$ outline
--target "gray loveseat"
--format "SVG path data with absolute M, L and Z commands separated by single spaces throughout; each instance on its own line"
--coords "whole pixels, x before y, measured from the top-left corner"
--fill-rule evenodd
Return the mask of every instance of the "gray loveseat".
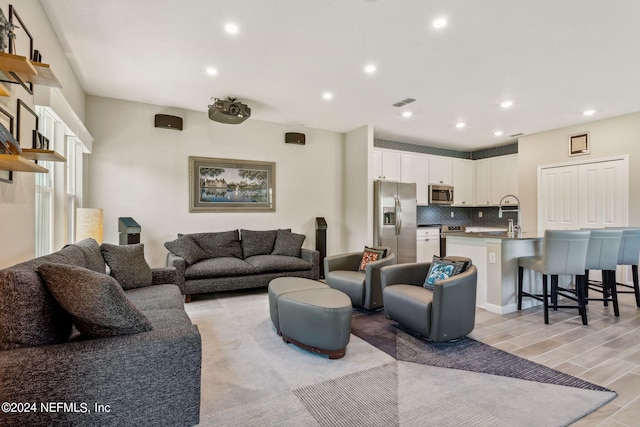
M 146 425 L 160 426 L 193 425 L 199 423 L 201 364 L 201 341 L 199 331 L 186 314 L 180 290 L 175 284 L 175 270 L 167 268 L 153 269 L 128 269 L 122 265 L 122 258 L 139 261 L 141 245 L 129 245 L 122 256 L 115 245 L 100 246 L 91 238 L 49 255 L 24 262 L 0 271 L 0 402 L 14 402 L 0 412 L 0 425 Z M 113 324 L 107 327 L 87 318 L 111 315 Z M 114 260 L 111 276 L 106 274 L 105 259 Z M 112 298 L 119 304 L 105 304 L 103 297 Z M 82 304 L 90 304 L 84 312 Z
M 176 268 L 177 274 L 177 283 L 185 297 L 186 302 L 190 302 L 191 295 L 196 294 L 249 288 L 266 287 L 272 279 L 285 276 L 301 277 L 315 280 L 319 279 L 319 251 L 302 248 L 305 235 L 293 233 L 289 230 L 273 230 L 255 231 L 242 229 L 222 232 L 199 233 L 179 235 L 178 239 L 164 244 L 169 251 L 165 265 Z

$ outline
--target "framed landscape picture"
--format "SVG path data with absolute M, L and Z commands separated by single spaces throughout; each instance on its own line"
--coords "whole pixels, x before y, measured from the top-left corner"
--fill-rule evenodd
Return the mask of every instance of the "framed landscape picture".
M 200 157 L 189 157 L 189 212 L 275 212 L 275 162 L 268 162 Z

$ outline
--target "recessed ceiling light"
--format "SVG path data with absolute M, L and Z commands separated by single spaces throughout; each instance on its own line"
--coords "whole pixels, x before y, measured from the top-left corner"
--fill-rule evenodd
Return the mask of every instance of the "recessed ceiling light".
M 413 113 L 410 111 L 404 111 L 402 114 L 403 117 L 407 118 L 411 117 Z
M 503 108 L 508 108 L 512 106 L 513 105 L 513 101 L 509 100 L 505 100 L 499 105 Z
M 464 122 L 459 122 L 455 124 L 456 128 L 461 129 L 465 127 L 466 125 L 466 123 Z
M 503 131 L 495 131 L 494 134 L 496 136 L 501 136 L 503 135 Z
M 585 110 L 583 113 L 583 115 L 587 116 L 591 116 L 591 115 L 595 114 L 595 110 L 591 109 L 589 110 Z
M 217 69 L 213 67 L 208 67 L 206 70 L 207 74 L 211 75 L 212 76 L 217 75 Z
M 369 74 L 371 74 L 375 73 L 376 69 L 377 69 L 375 65 L 373 64 L 368 64 L 364 67 L 364 71 Z
M 331 100 L 333 98 L 333 94 L 330 92 L 324 92 L 322 96 L 324 100 Z
M 229 34 L 235 35 L 236 34 L 239 32 L 239 28 L 236 24 L 232 23 L 229 23 L 225 25 L 225 31 Z
M 448 23 L 446 18 L 442 17 L 435 19 L 432 23 L 433 28 L 438 29 L 444 28 L 447 24 Z

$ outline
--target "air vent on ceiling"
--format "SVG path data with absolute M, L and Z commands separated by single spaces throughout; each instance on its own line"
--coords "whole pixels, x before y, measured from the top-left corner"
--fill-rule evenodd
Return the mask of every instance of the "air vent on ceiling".
M 392 105 L 396 107 L 401 107 L 408 104 L 416 101 L 416 99 L 412 98 L 407 98 L 403 100 L 395 103 Z
M 508 136 L 512 138 L 516 137 L 519 137 L 525 135 L 522 133 L 518 133 L 514 134 Z

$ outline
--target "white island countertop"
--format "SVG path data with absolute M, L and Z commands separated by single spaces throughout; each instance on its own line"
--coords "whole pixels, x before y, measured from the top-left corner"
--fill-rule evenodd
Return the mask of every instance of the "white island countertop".
M 494 313 L 503 314 L 512 312 L 517 310 L 516 300 L 517 290 L 518 257 L 536 255 L 540 253 L 543 239 L 535 234 L 525 232 L 510 238 L 506 232 L 490 231 L 477 231 L 473 232 L 448 233 L 446 243 L 446 254 L 469 257 L 478 270 L 476 305 Z M 529 274 L 525 276 L 525 287 L 532 278 Z M 530 306 L 530 302 L 526 302 L 524 306 Z

